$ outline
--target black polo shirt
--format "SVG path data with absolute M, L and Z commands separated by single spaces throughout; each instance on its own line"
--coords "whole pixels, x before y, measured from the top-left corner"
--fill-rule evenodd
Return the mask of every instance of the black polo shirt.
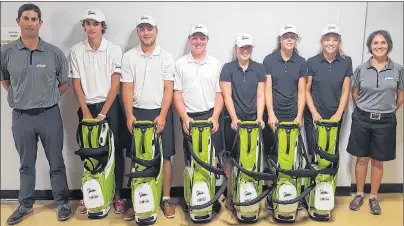
M 311 94 L 313 99 L 314 105 L 320 115 L 324 118 L 329 118 L 335 114 L 338 108 L 342 92 L 342 88 L 345 77 L 349 77 L 349 78 L 353 75 L 352 62 L 351 58 L 347 56 L 342 56 L 339 54 L 337 54 L 335 59 L 330 63 L 324 57 L 323 52 L 317 55 L 308 59 L 307 63 L 308 67 L 308 76 L 312 76 Z
M 237 115 L 240 120 L 256 120 L 257 116 L 257 92 L 258 82 L 266 82 L 265 72 L 262 64 L 258 63 L 254 61 L 250 60 L 248 67 L 245 71 L 241 68 L 237 60 L 233 61 L 225 64 L 222 69 L 220 77 L 220 81 L 227 82 L 231 82 L 232 88 L 232 97 L 235 109 Z M 226 114 L 228 114 L 226 109 Z
M 265 57 L 263 63 L 265 70 L 267 76 L 271 76 L 272 82 L 273 106 L 276 117 L 281 121 L 287 120 L 290 121 L 296 118 L 298 110 L 298 82 L 301 77 L 307 76 L 307 70 L 306 61 L 303 57 L 299 56 L 297 52 L 294 52 L 291 58 L 287 61 L 284 60 L 281 55 L 280 50 L 276 50 L 276 51 Z

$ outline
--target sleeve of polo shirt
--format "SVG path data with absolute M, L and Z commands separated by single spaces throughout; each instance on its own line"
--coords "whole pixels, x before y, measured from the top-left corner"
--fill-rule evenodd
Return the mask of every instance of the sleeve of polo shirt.
M 10 80 L 10 76 L 8 71 L 7 69 L 6 56 L 7 58 L 5 51 L 5 50 L 2 46 L 1 51 L 1 56 L 0 61 L 1 59 L 0 65 L 1 63 L 0 77 L 0 81 L 6 80 Z
M 174 90 L 178 90 L 181 91 L 183 90 L 182 81 L 182 76 L 180 71 L 180 67 L 178 63 L 178 62 L 179 61 L 175 62 L 174 67 Z
M 113 72 L 116 73 L 121 74 L 122 72 L 121 66 L 122 58 L 122 51 L 121 47 L 117 46 L 114 49 L 112 55 L 113 53 L 112 61 L 113 59 Z
M 347 69 L 346 73 L 345 74 L 346 77 L 352 77 L 353 75 L 352 60 L 350 57 L 348 57 L 346 58 L 348 62 Z
M 75 53 L 74 49 L 72 49 L 70 50 L 69 63 L 70 70 L 69 77 L 72 78 L 81 78 L 80 76 L 78 64 L 77 58 Z
M 265 70 L 265 74 L 267 75 L 271 75 L 272 74 L 272 70 L 270 64 L 269 56 L 265 57 L 263 62 L 263 66 Z
M 404 89 L 404 69 L 402 66 L 401 69 L 397 72 L 399 72 L 399 77 L 398 88 L 400 89 Z
M 58 65 L 57 74 L 56 74 L 58 82 L 60 83 L 64 83 L 68 81 L 69 68 L 69 64 L 67 59 L 63 52 L 59 49 L 58 49 L 57 53 Z
M 314 74 L 312 65 L 313 63 L 313 59 L 309 59 L 306 63 L 307 67 L 307 75 L 309 76 L 313 76 Z
M 262 64 L 257 64 L 259 65 L 259 69 L 258 74 L 259 82 L 266 82 L 266 75 L 265 70 Z
M 220 81 L 229 82 L 231 82 L 231 75 L 230 71 L 228 67 L 228 64 L 227 63 L 222 67 L 220 77 Z
M 218 66 L 219 69 L 218 72 L 219 75 L 217 76 L 216 87 L 216 92 L 221 92 L 220 84 L 221 72 L 223 68 L 223 66 L 219 61 Z
M 171 54 L 167 54 L 164 58 L 164 65 L 163 80 L 170 81 L 174 81 L 174 58 Z
M 128 54 L 123 54 L 122 60 L 121 71 L 121 82 L 134 82 L 134 76 L 131 69 L 130 60 L 130 55 Z
M 306 60 L 305 62 L 304 60 L 300 67 L 299 72 L 299 77 L 307 77 L 308 75 L 308 68 Z
M 360 82 L 360 72 L 361 70 L 359 66 L 358 66 L 354 72 L 352 78 L 352 88 L 359 88 Z

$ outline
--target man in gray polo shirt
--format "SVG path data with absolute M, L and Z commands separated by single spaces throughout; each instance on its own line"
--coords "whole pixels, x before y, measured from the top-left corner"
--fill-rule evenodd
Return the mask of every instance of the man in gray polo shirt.
M 17 22 L 21 29 L 21 38 L 1 48 L 1 68 L 0 79 L 4 88 L 8 93 L 8 102 L 12 110 L 12 130 L 16 148 L 20 157 L 20 182 L 19 205 L 6 222 L 10 225 L 18 223 L 27 215 L 33 212 L 35 181 L 36 172 L 35 167 L 37 155 L 37 149 L 38 137 L 40 139 L 50 166 L 50 177 L 52 192 L 58 211 L 58 219 L 62 221 L 70 218 L 71 210 L 67 204 L 69 191 L 67 183 L 65 166 L 62 153 L 64 136 L 63 125 L 58 104 L 61 95 L 68 87 L 67 79 L 68 68 L 67 59 L 60 49 L 42 40 L 38 34 L 42 24 L 40 8 L 33 4 L 25 4 L 19 8 Z

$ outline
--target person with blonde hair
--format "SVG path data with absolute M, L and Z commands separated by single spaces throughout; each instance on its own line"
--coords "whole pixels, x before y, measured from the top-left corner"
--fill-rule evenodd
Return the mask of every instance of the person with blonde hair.
M 236 59 L 224 65 L 221 71 L 220 80 L 220 85 L 225 105 L 224 116 L 224 126 L 223 126 L 226 151 L 231 152 L 232 157 L 237 158 L 238 143 L 232 150 L 236 133 L 238 126 L 238 122 L 246 120 L 251 121 L 257 120 L 264 128 L 263 115 L 265 104 L 265 80 L 266 82 L 265 72 L 262 64 L 256 62 L 251 59 L 254 46 L 253 38 L 249 33 L 244 33 L 237 36 L 236 43 L 234 48 Z M 225 207 L 234 212 L 234 207 L 232 203 L 231 175 L 232 165 L 227 160 L 224 164 L 227 177 L 227 197 Z
M 321 53 L 308 59 L 307 64 L 308 70 L 308 74 L 306 86 L 306 106 L 304 114 L 304 124 L 309 152 L 313 154 L 311 151 L 313 147 L 313 134 L 314 126 L 313 121 L 318 121 L 322 119 L 338 120 L 341 124 L 343 113 L 349 98 L 350 84 L 352 74 L 353 74 L 351 58 L 341 53 L 341 35 L 340 26 L 333 24 L 329 24 L 323 28 L 320 41 L 321 47 Z M 338 151 L 338 142 L 337 149 Z

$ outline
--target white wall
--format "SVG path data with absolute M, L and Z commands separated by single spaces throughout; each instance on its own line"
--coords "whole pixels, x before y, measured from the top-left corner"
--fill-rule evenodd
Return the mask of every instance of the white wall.
M 135 22 L 137 18 L 144 14 L 152 15 L 157 20 L 159 29 L 158 43 L 170 51 L 176 59 L 189 51 L 186 40 L 190 25 L 194 23 L 205 23 L 209 29 L 211 36 L 208 47 L 209 52 L 224 63 L 230 61 L 234 37 L 240 32 L 250 32 L 254 37 L 256 44 L 253 55 L 253 59 L 259 62 L 274 49 L 278 29 L 283 23 L 296 23 L 302 38 L 298 46 L 301 55 L 307 59 L 319 52 L 319 42 L 321 29 L 328 23 L 336 23 L 341 25 L 343 34 L 343 46 L 346 53 L 352 57 L 354 68 L 362 62 L 363 36 L 365 28 L 365 21 L 376 21 L 381 27 L 389 29 L 392 33 L 396 46 L 393 52 L 396 56 L 402 55 L 402 45 L 399 49 L 399 42 L 403 40 L 402 4 L 394 3 L 378 3 L 389 10 L 377 11 L 373 2 L 367 17 L 373 20 L 366 20 L 366 2 L 344 2 L 340 3 L 326 2 L 301 2 L 297 3 L 263 2 L 246 3 L 238 2 L 207 2 L 203 3 L 195 2 L 119 2 L 115 3 L 105 2 L 98 3 L 90 2 L 38 2 L 37 5 L 41 8 L 44 22 L 40 32 L 41 37 L 47 41 L 59 47 L 67 56 L 70 46 L 84 39 L 85 35 L 79 21 L 86 8 L 95 6 L 103 10 L 107 18 L 108 29 L 105 37 L 121 46 L 126 51 L 139 43 L 135 30 Z M 64 94 L 60 103 L 65 129 L 65 137 L 64 154 L 68 177 L 68 183 L 71 189 L 80 189 L 80 179 L 82 172 L 82 162 L 74 153 L 77 147 L 75 139 L 76 127 L 78 123 L 76 113 L 78 106 L 71 88 Z M 2 190 L 19 189 L 19 158 L 15 148 L 11 132 L 11 111 L 6 100 L 6 93 L 2 88 L 1 92 L 1 164 Z M 351 182 L 350 157 L 345 150 L 349 134 L 350 114 L 351 108 L 348 113 L 343 127 L 341 139 L 341 165 L 338 182 L 338 186 L 350 186 Z M 176 149 L 177 154 L 174 161 L 173 180 L 173 186 L 183 186 L 182 176 L 183 166 L 182 136 L 178 118 L 176 115 L 175 137 Z M 36 189 L 50 189 L 49 174 L 49 167 L 40 143 L 38 149 Z M 14 2 L 1 2 L 1 27 L 17 26 L 15 20 L 20 3 Z M 402 169 L 402 154 L 395 164 Z M 394 57 L 399 63 L 403 58 Z M 398 148 L 402 146 L 402 140 L 399 140 Z M 386 167 L 385 174 L 389 174 Z M 390 172 L 394 172 L 393 167 Z M 402 132 L 402 123 L 400 127 Z

